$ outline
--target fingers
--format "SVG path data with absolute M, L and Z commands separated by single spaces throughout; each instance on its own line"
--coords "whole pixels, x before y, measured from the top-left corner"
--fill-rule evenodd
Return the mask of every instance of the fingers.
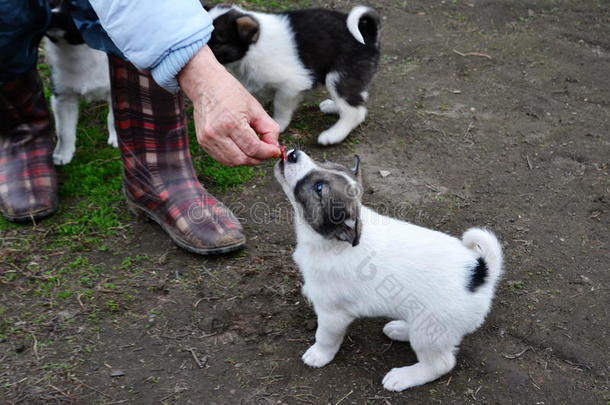
M 262 164 L 261 160 L 249 156 L 240 149 L 230 136 L 223 132 L 222 128 L 214 127 L 209 127 L 205 128 L 205 124 L 202 126 L 200 121 L 196 123 L 196 129 L 198 141 L 201 147 L 213 158 L 219 162 L 227 166 L 240 166 L 245 165 L 252 166 Z
M 278 157 L 281 153 L 278 146 L 275 144 L 271 144 L 261 141 L 254 130 L 248 125 L 241 125 L 229 133 L 231 138 L 243 153 L 252 158 L 259 160 L 265 160 Z
M 207 151 L 210 156 L 219 162 L 227 166 L 244 166 L 242 165 L 253 166 L 263 163 L 260 159 L 253 158 L 245 154 L 235 143 L 231 138 L 225 137 L 220 137 L 214 138 L 208 137 L 200 141 L 202 148 Z

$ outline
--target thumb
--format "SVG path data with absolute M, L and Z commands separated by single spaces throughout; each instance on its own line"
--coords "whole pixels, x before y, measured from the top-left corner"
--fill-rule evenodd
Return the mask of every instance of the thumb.
M 255 132 L 259 135 L 262 141 L 270 145 L 276 146 L 279 154 L 279 125 L 265 112 L 263 108 L 259 106 L 255 107 L 250 123 Z

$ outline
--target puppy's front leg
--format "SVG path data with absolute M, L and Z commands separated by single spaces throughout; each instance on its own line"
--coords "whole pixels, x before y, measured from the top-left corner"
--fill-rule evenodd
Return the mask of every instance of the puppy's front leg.
M 317 311 L 318 319 L 318 324 L 316 334 L 316 342 L 302 355 L 302 360 L 308 365 L 312 367 L 322 367 L 332 361 L 340 347 L 347 328 L 354 318 L 340 311 L 333 312 Z
M 112 100 L 109 97 L 108 101 L 109 105 L 109 111 L 107 117 L 107 126 L 109 135 L 108 140 L 108 144 L 116 148 L 118 147 L 118 140 L 115 123 Z
M 52 107 L 55 120 L 55 124 L 58 141 L 53 154 L 53 160 L 56 165 L 64 165 L 70 163 L 74 155 L 76 142 L 76 135 L 78 120 L 78 97 L 74 94 L 66 94 L 62 93 L 60 94 L 52 95 L 51 100 Z
M 275 93 L 274 100 L 274 120 L 280 125 L 280 132 L 283 132 L 291 122 L 293 114 L 299 103 L 301 98 L 299 92 L 294 92 L 283 90 L 279 90 Z

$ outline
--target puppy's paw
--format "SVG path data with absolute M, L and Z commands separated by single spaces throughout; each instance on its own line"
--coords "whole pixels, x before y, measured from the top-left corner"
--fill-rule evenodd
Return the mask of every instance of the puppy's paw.
M 334 101 L 330 99 L 326 99 L 319 104 L 320 111 L 326 114 L 336 114 L 339 112 L 335 102 Z
M 344 140 L 347 135 L 341 134 L 331 129 L 324 131 L 319 135 L 317 140 L 319 145 L 330 145 L 337 144 Z
M 70 163 L 73 158 L 74 152 L 74 150 L 73 150 L 56 149 L 53 154 L 53 160 L 55 165 L 65 165 L 69 163 Z
M 114 148 L 118 148 L 118 141 L 116 132 L 112 131 L 113 132 L 109 132 L 108 143 L 110 145 L 114 147 Z
M 417 385 L 420 385 L 414 381 L 411 375 L 413 371 L 411 366 L 406 367 L 395 368 L 386 374 L 383 380 L 383 385 L 386 390 L 392 391 L 399 392 Z
M 397 341 L 405 342 L 409 341 L 409 332 L 408 323 L 402 320 L 393 321 L 389 322 L 384 326 L 383 331 L 384 334 L 391 339 Z
M 318 344 L 314 344 L 305 352 L 302 359 L 306 365 L 313 367 L 322 367 L 326 365 L 333 360 L 335 353 L 322 349 Z

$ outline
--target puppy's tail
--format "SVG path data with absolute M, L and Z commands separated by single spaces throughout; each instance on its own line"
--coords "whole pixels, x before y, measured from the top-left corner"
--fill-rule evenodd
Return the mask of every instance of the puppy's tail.
M 381 30 L 381 19 L 379 13 L 374 9 L 360 5 L 353 8 L 348 15 L 347 20 L 347 27 L 349 31 L 356 40 L 364 45 L 373 45 L 378 48 L 379 46 Z
M 483 287 L 488 286 L 493 290 L 502 274 L 503 270 L 502 266 L 503 260 L 502 248 L 496 236 L 490 231 L 479 228 L 471 228 L 465 232 L 462 238 L 462 242 L 467 248 L 471 249 L 480 254 L 483 264 L 479 258 L 479 264 L 474 270 L 469 288 L 473 291 L 479 286 Z

